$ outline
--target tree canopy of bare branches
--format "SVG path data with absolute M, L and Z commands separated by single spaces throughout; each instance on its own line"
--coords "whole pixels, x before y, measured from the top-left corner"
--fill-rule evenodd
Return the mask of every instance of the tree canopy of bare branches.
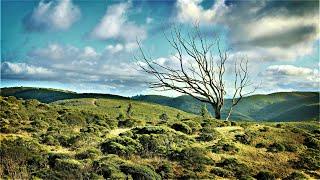
M 229 55 L 227 51 L 222 49 L 220 43 L 220 39 L 213 36 L 211 37 L 205 36 L 201 33 L 198 25 L 195 25 L 192 31 L 188 31 L 187 35 L 183 35 L 180 27 L 174 26 L 169 33 L 163 33 L 166 39 L 175 52 L 173 56 L 177 63 L 176 67 L 166 65 L 158 62 L 151 58 L 143 49 L 139 41 L 138 44 L 141 55 L 135 57 L 141 69 L 147 73 L 152 75 L 155 77 L 156 81 L 150 83 L 150 87 L 162 91 L 173 90 L 190 96 L 202 102 L 210 104 L 215 111 L 215 119 L 221 119 L 221 110 L 225 102 L 226 88 L 225 76 L 226 70 L 226 63 L 229 59 Z M 237 105 L 244 95 L 248 95 L 243 93 L 245 88 L 252 85 L 249 79 L 248 70 L 248 59 L 241 59 L 241 61 L 235 61 L 234 68 L 235 79 L 234 80 L 234 93 L 230 110 L 227 119 L 229 118 L 233 107 Z

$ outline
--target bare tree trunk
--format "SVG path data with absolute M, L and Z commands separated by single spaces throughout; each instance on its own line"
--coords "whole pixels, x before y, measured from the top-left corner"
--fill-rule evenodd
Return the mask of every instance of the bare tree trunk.
M 226 121 L 228 121 L 231 115 L 232 109 L 233 111 L 233 106 L 231 106 L 231 107 L 226 118 Z
M 215 111 L 215 118 L 220 120 L 221 118 L 221 106 L 213 105 L 212 105 Z

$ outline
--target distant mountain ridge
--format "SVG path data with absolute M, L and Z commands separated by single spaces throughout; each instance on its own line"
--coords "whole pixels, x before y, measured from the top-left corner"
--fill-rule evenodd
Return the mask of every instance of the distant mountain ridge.
M 14 96 L 18 98 L 29 99 L 36 99 L 42 102 L 46 103 L 50 103 L 55 101 L 67 99 L 84 98 L 99 98 L 120 99 L 128 99 L 130 98 L 116 95 L 107 94 L 91 93 L 78 93 L 70 91 L 62 90 L 58 89 L 46 88 L 24 87 L 11 87 L 7 88 L 1 88 L 0 96 Z
M 265 95 L 255 95 L 244 98 L 234 109 L 231 119 L 236 120 L 278 121 L 296 121 L 315 120 L 319 120 L 319 92 L 281 92 Z M 18 98 L 29 99 L 36 99 L 42 102 L 48 103 L 60 100 L 79 98 L 98 98 L 121 99 L 129 99 L 159 104 L 176 108 L 191 113 L 198 114 L 203 104 L 203 103 L 189 96 L 170 97 L 155 95 L 145 95 L 135 96 L 131 98 L 116 95 L 92 93 L 74 93 L 76 92 L 62 90 L 45 88 L 21 87 L 12 87 L 8 88 L 1 88 L 0 96 L 14 96 Z M 222 111 L 222 117 L 225 118 L 229 105 L 230 107 L 231 100 L 227 99 L 225 103 L 225 107 Z M 207 105 L 209 111 L 214 114 L 211 106 Z
M 237 120 L 242 119 L 242 120 L 277 121 L 291 121 L 314 120 L 319 120 L 319 92 L 281 92 L 265 95 L 255 95 L 243 98 L 243 99 L 234 109 L 231 119 Z M 173 98 L 161 96 L 151 95 L 144 96 L 136 96 L 132 99 L 143 101 L 156 103 L 173 107 L 189 112 L 194 113 L 198 113 L 203 105 L 203 103 L 188 96 L 181 96 Z M 224 108 L 222 111 L 222 117 L 224 118 L 229 108 L 231 103 L 231 99 L 226 99 Z M 214 111 L 210 105 L 207 105 L 208 110 L 213 114 Z

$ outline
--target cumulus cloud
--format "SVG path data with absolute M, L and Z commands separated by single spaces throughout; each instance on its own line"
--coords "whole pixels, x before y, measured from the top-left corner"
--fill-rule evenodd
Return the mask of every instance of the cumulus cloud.
M 73 4 L 71 0 L 50 1 L 48 2 L 41 0 L 36 8 L 29 14 L 25 17 L 23 22 L 26 30 L 31 31 L 36 31 L 59 30 L 64 30 L 68 29 L 80 18 L 81 14 L 80 10 L 77 6 Z
M 320 76 L 319 69 L 313 69 L 305 67 L 301 67 L 292 65 L 271 65 L 260 75 L 266 79 L 263 81 L 264 89 L 268 89 L 272 88 L 286 90 L 302 90 L 319 91 L 320 87 Z
M 55 73 L 49 69 L 48 68 L 40 67 L 24 63 L 16 63 L 6 62 L 2 62 L 1 65 L 1 72 L 2 76 L 7 77 L 8 77 L 11 79 L 39 79 L 39 77 L 43 77 L 44 76 L 48 78 L 51 78 L 55 76 Z
M 120 91 L 133 94 L 138 91 L 142 91 L 146 89 L 148 78 L 144 73 L 140 71 L 136 65 L 132 60 L 131 52 L 126 51 L 124 45 L 119 44 L 107 46 L 103 51 L 97 52 L 95 48 L 88 46 L 81 48 L 69 45 L 53 44 L 49 44 L 48 46 L 35 49 L 28 53 L 28 60 L 23 63 L 3 61 L 1 64 L 1 74 L 3 79 L 33 80 L 52 81 L 71 84 L 94 84 L 98 86 L 103 85 L 107 85 L 109 89 L 117 89 Z
M 121 40 L 127 42 L 134 42 L 137 38 L 141 39 L 145 39 L 147 35 L 147 33 L 144 27 L 136 25 L 135 23 L 128 20 L 126 11 L 127 12 L 131 4 L 127 3 L 119 3 L 121 4 L 117 4 L 109 6 L 104 16 L 99 23 L 94 28 L 91 32 L 91 37 L 95 38 L 100 40 L 115 39 Z
M 231 1 L 227 0 L 217 1 L 210 7 L 206 10 L 202 5 L 202 0 L 181 0 L 176 2 L 179 22 L 187 23 L 197 21 L 204 24 L 211 25 L 217 24 L 222 25 L 228 30 L 228 43 L 233 47 L 234 53 L 247 53 L 253 56 L 258 56 L 260 60 L 269 61 L 293 61 L 299 57 L 312 54 L 314 51 L 314 43 L 319 37 L 319 13 L 318 11 L 319 1 L 314 1 Z
M 225 6 L 223 0 L 217 0 L 212 7 L 208 9 L 204 9 L 201 5 L 201 4 L 203 0 L 178 0 L 176 4 L 177 8 L 177 17 L 180 22 L 195 23 L 195 22 L 206 23 L 210 23 L 214 21 L 214 19 L 223 14 Z

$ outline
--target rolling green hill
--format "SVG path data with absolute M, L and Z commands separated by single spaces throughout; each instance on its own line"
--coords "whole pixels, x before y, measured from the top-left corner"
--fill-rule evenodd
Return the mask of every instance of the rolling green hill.
M 45 88 L 23 87 L 12 87 L 8 88 L 1 88 L 0 96 L 14 96 L 18 98 L 27 99 L 36 99 L 42 102 L 47 103 L 53 102 L 55 101 L 67 99 L 82 98 L 98 98 L 119 99 L 129 99 L 129 98 L 116 95 L 105 94 L 91 93 L 76 93 L 71 91 L 67 91 L 58 89 Z
M 319 92 L 281 92 L 265 95 L 255 95 L 244 98 L 234 109 L 231 119 L 236 120 L 265 121 L 296 121 L 315 120 L 319 120 Z M 42 102 L 49 103 L 60 100 L 79 98 L 98 98 L 117 99 L 128 100 L 131 98 L 114 95 L 106 94 L 82 93 L 78 93 L 54 89 L 23 87 L 14 87 L 12 88 L 1 88 L 1 96 L 14 96 L 18 98 L 29 99 L 36 99 Z M 176 108 L 194 114 L 199 114 L 201 108 L 203 104 L 197 100 L 189 96 L 184 96 L 174 97 L 174 98 L 156 95 L 142 95 L 133 97 L 132 96 L 131 100 L 143 101 L 146 102 L 159 104 Z M 230 100 L 226 98 L 225 107 L 222 111 L 222 117 L 224 118 L 230 104 Z M 214 114 L 211 106 L 207 105 L 209 111 Z
M 278 120 L 287 121 L 319 120 L 319 92 L 281 92 L 265 95 L 255 95 L 243 98 L 243 99 L 234 109 L 231 119 L 238 120 L 257 120 L 278 121 Z M 183 96 L 172 98 L 165 97 L 161 96 L 150 96 L 136 96 L 132 98 L 141 101 L 151 102 L 173 107 L 189 112 L 198 114 L 200 110 L 203 103 L 188 96 Z M 225 117 L 229 106 L 231 102 L 228 98 L 225 103 L 225 107 L 222 111 L 222 117 Z M 211 106 L 207 105 L 209 111 L 213 114 L 213 110 Z

